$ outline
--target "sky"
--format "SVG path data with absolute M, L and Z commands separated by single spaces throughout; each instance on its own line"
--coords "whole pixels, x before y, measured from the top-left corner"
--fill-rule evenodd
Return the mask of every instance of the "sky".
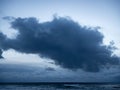
M 120 17 L 119 19 L 120 13 L 119 7 L 120 1 L 118 0 L 0 0 L 0 82 L 44 82 L 42 81 L 49 82 L 62 82 L 66 81 L 67 82 L 71 81 L 76 82 L 120 82 L 118 78 L 120 77 L 120 38 Z

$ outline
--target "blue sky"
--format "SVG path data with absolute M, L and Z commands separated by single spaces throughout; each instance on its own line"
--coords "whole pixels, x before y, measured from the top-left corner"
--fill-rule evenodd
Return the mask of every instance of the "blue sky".
M 120 20 L 119 15 L 120 17 L 120 11 L 119 13 L 120 5 L 119 7 L 120 1 L 118 0 L 0 0 L 0 25 L 0 31 L 6 35 L 10 38 L 15 38 L 16 35 L 17 37 L 17 31 L 12 28 L 10 28 L 10 26 L 9 22 L 3 19 L 3 17 L 9 16 L 17 18 L 18 17 L 24 18 L 27 17 L 34 17 L 38 19 L 41 23 L 46 21 L 50 21 L 52 20 L 54 16 L 67 17 L 69 17 L 76 22 L 83 26 L 86 25 L 89 27 L 100 27 L 99 31 L 104 34 L 104 44 L 108 45 L 110 41 L 114 40 L 115 44 L 115 46 L 119 49 L 113 52 L 119 56 L 120 56 L 120 26 Z M 42 58 L 35 54 L 31 54 L 21 53 L 15 50 L 11 49 L 3 51 L 3 55 L 6 59 L 0 62 L 3 66 L 0 67 L 4 70 L 3 67 L 6 67 L 6 63 L 7 64 L 9 68 L 12 64 L 12 69 L 10 68 L 11 71 L 13 69 L 16 71 L 14 64 L 20 65 L 21 68 L 23 64 L 27 65 L 24 67 L 28 69 L 30 68 L 26 66 L 34 67 L 33 70 L 35 69 L 37 72 L 41 72 L 40 74 L 44 72 L 46 76 L 47 77 L 51 78 L 50 72 L 54 72 L 56 77 L 55 80 L 53 77 L 53 81 L 58 79 L 58 81 L 60 80 L 59 76 L 59 72 L 61 71 L 65 74 L 61 75 L 63 80 L 65 79 L 69 81 L 69 78 L 73 78 L 75 75 L 80 81 L 84 76 L 86 80 L 83 79 L 82 81 L 103 81 L 108 80 L 108 82 L 111 77 L 111 81 L 115 81 L 113 80 L 118 76 L 120 71 L 117 69 L 112 68 L 107 72 L 105 73 L 106 69 L 104 72 L 104 70 L 98 73 L 95 73 L 99 76 L 94 77 L 94 73 L 87 73 L 88 75 L 84 75 L 86 74 L 86 72 L 80 70 L 77 72 L 70 71 L 63 68 L 50 63 L 49 62 L 55 63 L 54 62 L 53 60 L 48 60 L 48 58 Z M 14 75 L 14 73 L 8 72 L 7 71 L 8 67 L 5 72 L 10 74 L 11 76 L 12 77 L 7 78 L 6 74 L 2 72 L 1 76 L 2 75 L 4 76 L 4 80 L 2 81 L 8 81 L 15 77 L 19 72 Z M 45 77 L 37 75 L 31 71 L 28 72 L 34 75 L 34 80 L 32 81 L 36 80 L 36 77 L 41 78 L 43 81 Z M 55 71 L 53 71 L 47 72 L 45 68 L 47 68 L 50 67 L 55 68 Z M 22 78 L 25 78 L 20 75 L 18 81 Z M 36 63 L 40 63 L 40 68 L 38 64 L 36 67 Z M 27 72 L 22 74 L 27 75 Z M 96 78 L 94 79 L 90 79 L 91 77 Z M 110 75 L 109 73 L 114 73 Z M 81 75 L 79 77 L 78 73 L 79 74 Z M 107 76 L 105 78 L 104 74 L 105 75 Z M 70 74 L 70 76 L 67 75 Z

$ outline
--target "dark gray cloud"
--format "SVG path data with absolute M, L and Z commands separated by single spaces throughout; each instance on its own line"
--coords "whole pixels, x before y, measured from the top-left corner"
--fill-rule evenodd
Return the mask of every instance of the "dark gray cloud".
M 58 64 L 65 68 L 73 69 L 82 69 L 86 71 L 95 72 L 99 71 L 101 67 L 102 67 L 109 64 L 111 65 L 118 64 L 120 58 L 114 55 L 113 57 L 112 54 L 112 45 L 106 46 L 107 45 L 103 45 L 103 40 L 104 36 L 96 29 L 98 28 L 83 27 L 76 22 L 70 19 L 61 17 L 57 18 L 55 17 L 52 21 L 40 23 L 38 21 L 36 18 L 17 18 L 13 21 L 11 23 L 12 28 L 13 28 L 19 32 L 19 33 L 16 38 L 17 39 L 12 39 L 6 38 L 6 36 L 1 33 L 0 34 L 0 47 L 4 50 L 10 49 L 11 48 L 16 50 L 20 52 L 26 53 L 30 53 L 39 54 L 40 56 L 47 57 L 52 59 Z
M 49 71 L 55 71 L 55 69 L 51 67 L 47 67 L 46 70 Z
M 0 59 L 3 58 L 2 55 L 2 50 L 0 48 Z
M 2 51 L 1 47 L 3 47 L 1 45 L 5 45 L 3 43 L 5 42 L 6 36 L 4 35 L 0 32 L 0 60 L 2 57 L 3 59 L 2 55 Z

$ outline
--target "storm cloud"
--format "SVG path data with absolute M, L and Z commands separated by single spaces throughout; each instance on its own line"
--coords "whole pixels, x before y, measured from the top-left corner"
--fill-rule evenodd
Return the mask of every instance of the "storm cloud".
M 1 46 L 5 40 L 6 36 L 4 35 L 0 32 L 0 59 L 3 58 L 2 55 L 3 52 L 2 51 Z
M 103 38 L 104 38 L 103 34 L 98 31 L 98 28 L 93 28 L 84 26 L 84 27 L 80 25 L 76 22 L 68 18 L 60 17 L 55 17 L 52 21 L 44 22 L 40 23 L 36 18 L 18 18 L 14 19 L 11 23 L 11 27 L 19 32 L 15 39 L 11 39 L 6 37 L 6 36 L 1 33 L 0 34 L 0 48 L 4 49 L 2 50 L 14 49 L 20 52 L 25 53 L 31 53 L 40 55 L 40 56 L 49 58 L 54 60 L 57 65 L 61 65 L 62 67 L 74 70 L 78 69 L 82 69 L 86 71 L 94 72 L 98 72 L 101 68 L 109 64 L 110 65 L 116 65 L 120 62 L 119 61 L 120 58 L 114 55 L 112 55 L 113 51 L 112 45 L 109 45 L 107 46 L 103 44 Z M 0 53 L 1 55 L 1 51 Z
M 2 50 L 0 48 L 0 59 L 3 58 L 2 55 Z

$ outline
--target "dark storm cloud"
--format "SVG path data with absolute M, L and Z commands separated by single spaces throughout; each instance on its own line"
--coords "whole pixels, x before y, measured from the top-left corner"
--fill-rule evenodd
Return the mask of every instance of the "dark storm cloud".
M 2 57 L 2 53 L 1 46 L 2 48 L 1 44 L 2 46 L 4 42 L 6 38 L 7 37 L 0 32 L 0 55 L 0 59 L 4 57 Z
M 4 38 L 6 37 L 2 34 L 0 34 L 1 36 L 1 43 L 0 45 L 3 50 L 6 50 L 11 48 L 16 50 L 20 52 L 26 53 L 30 53 L 39 54 L 40 56 L 47 57 L 52 59 L 58 64 L 65 68 L 73 69 L 82 69 L 86 71 L 96 72 L 100 70 L 100 68 L 104 66 L 109 64 L 113 65 L 114 64 L 118 64 L 119 58 L 116 56 L 112 56 L 112 47 L 110 44 L 109 46 L 103 45 L 103 35 L 96 29 L 98 28 L 93 28 L 83 27 L 78 24 L 70 19 L 61 17 L 57 18 L 55 17 L 52 21 L 41 23 L 40 24 L 36 18 L 17 18 L 13 21 L 11 23 L 12 29 L 13 27 L 16 31 L 17 29 L 19 33 L 16 38 L 17 39 L 12 39 Z
M 2 55 L 2 50 L 0 48 L 0 59 L 3 58 Z

